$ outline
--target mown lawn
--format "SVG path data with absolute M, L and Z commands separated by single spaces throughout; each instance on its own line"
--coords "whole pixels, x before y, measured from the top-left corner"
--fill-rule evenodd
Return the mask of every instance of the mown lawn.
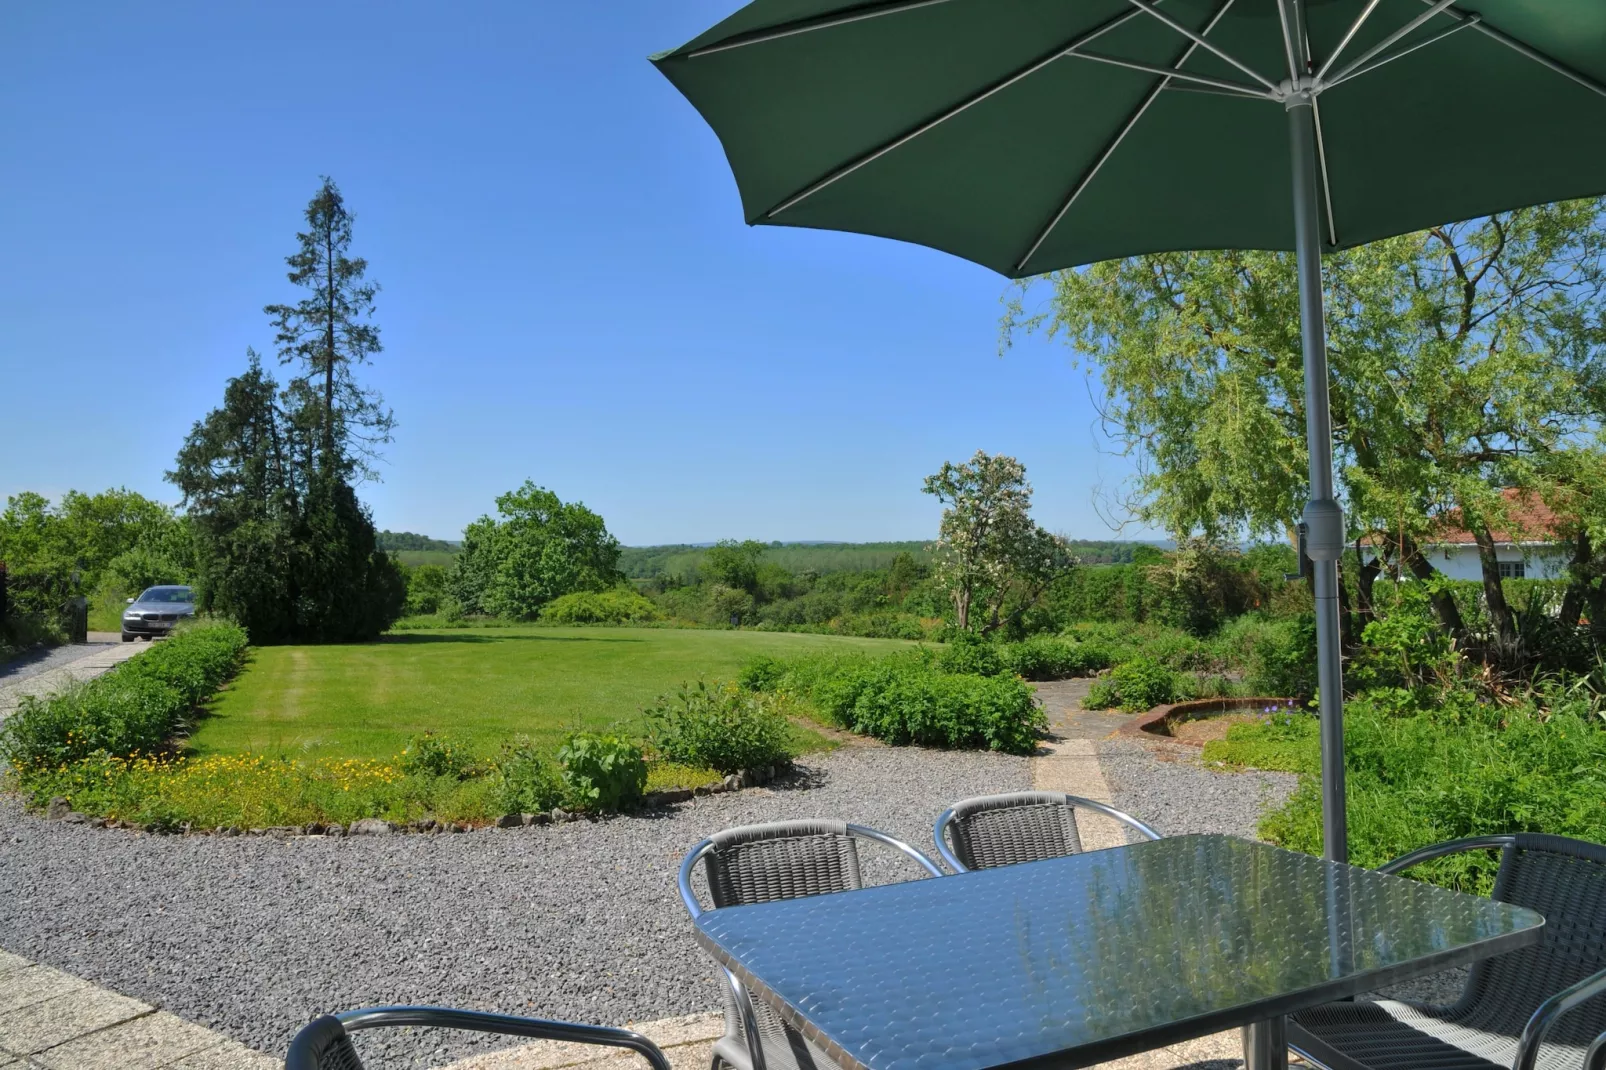
M 191 738 L 189 747 L 198 755 L 252 752 L 286 756 L 388 758 L 398 755 L 412 735 L 428 730 L 451 733 L 488 755 L 510 736 L 525 734 L 551 747 L 572 729 L 640 731 L 640 708 L 684 681 L 730 679 L 755 654 L 785 655 L 826 648 L 886 650 L 913 645 L 906 642 L 797 634 L 666 629 L 524 627 L 399 633 L 370 644 L 253 648 L 247 668 L 223 691 Z

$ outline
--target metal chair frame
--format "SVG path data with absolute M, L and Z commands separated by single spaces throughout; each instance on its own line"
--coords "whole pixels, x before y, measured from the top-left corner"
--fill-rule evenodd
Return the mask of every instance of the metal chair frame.
M 1547 998 L 1530 1016 L 1519 1038 L 1513 1070 L 1534 1070 L 1544 1037 L 1559 1018 L 1588 1000 L 1606 993 L 1606 968 Z M 1428 846 L 1409 853 L 1377 867 L 1376 872 L 1396 874 L 1425 862 L 1469 851 L 1498 849 L 1503 852 L 1517 847 L 1516 834 L 1501 834 L 1461 838 Z M 1583 1063 L 1583 1070 L 1606 1070 L 1606 1032 L 1594 1039 L 1587 1050 Z M 1315 1066 L 1325 1066 L 1320 1060 L 1304 1050 L 1295 1042 L 1290 1042 L 1289 1047 Z
M 1163 835 L 1137 818 L 1102 802 L 1064 793 L 1062 798 L 1073 811 L 1079 808 L 1089 810 L 1111 818 L 1133 829 L 1149 840 L 1159 840 Z M 938 817 L 933 829 L 933 836 L 936 848 L 941 858 L 956 874 L 972 871 L 956 855 L 949 843 L 947 832 L 954 819 L 959 808 L 975 800 L 965 799 L 951 806 Z
M 721 969 L 725 976 L 741 1016 L 741 1021 L 752 1070 L 767 1070 L 756 1015 L 750 994 L 739 978 L 722 964 Z M 849 835 L 881 844 L 897 851 L 914 861 L 934 877 L 946 877 L 941 867 L 913 846 L 878 830 L 858 824 L 846 823 L 845 827 Z M 682 861 L 678 875 L 678 886 L 683 903 L 694 921 L 705 912 L 690 884 L 695 865 L 715 848 L 715 840 L 708 838 L 693 846 Z
M 643 1035 L 626 1029 L 431 1006 L 398 1005 L 367 1008 L 322 1016 L 303 1028 L 293 1040 L 285 1059 L 285 1070 L 327 1070 L 319 1051 L 314 1046 L 331 1028 L 338 1027 L 340 1036 L 364 1029 L 407 1026 L 436 1027 L 622 1048 L 634 1051 L 648 1060 L 654 1070 L 670 1070 L 670 1064 L 659 1047 Z

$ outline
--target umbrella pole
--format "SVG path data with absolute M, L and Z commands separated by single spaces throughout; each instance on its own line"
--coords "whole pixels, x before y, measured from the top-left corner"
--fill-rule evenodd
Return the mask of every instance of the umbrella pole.
M 1320 724 L 1324 856 L 1331 861 L 1348 862 L 1337 567 L 1344 545 L 1344 520 L 1333 493 L 1332 444 L 1324 318 L 1318 185 L 1318 162 L 1313 96 L 1297 92 L 1287 101 L 1292 153 L 1293 197 L 1305 384 L 1310 496 L 1303 518 L 1307 526 L 1307 552 L 1314 570 Z

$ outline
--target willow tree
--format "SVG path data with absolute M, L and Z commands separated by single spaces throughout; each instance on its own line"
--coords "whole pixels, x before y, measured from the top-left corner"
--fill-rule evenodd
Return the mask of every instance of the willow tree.
M 1327 257 L 1325 278 L 1335 458 L 1350 540 L 1357 546 L 1359 613 L 1367 614 L 1371 579 L 1391 564 L 1429 580 L 1437 570 L 1421 548 L 1452 511 L 1477 536 L 1495 629 L 1510 632 L 1490 533 L 1521 528 L 1501 488 L 1523 486 L 1547 501 L 1593 497 L 1598 467 L 1584 460 L 1606 404 L 1606 332 L 1601 299 L 1606 280 L 1606 236 L 1600 200 L 1535 207 L 1373 243 Z M 1005 341 L 1020 330 L 1041 330 L 1062 338 L 1100 379 L 1105 428 L 1139 464 L 1128 505 L 1136 518 L 1182 536 L 1290 535 L 1306 495 L 1305 417 L 1296 278 L 1291 255 L 1251 250 L 1152 254 L 1049 275 L 1046 305 L 1028 309 L 1038 292 L 1028 283 L 1005 316 Z M 1460 635 L 1466 628 L 1447 592 L 1433 600 L 1444 627 Z

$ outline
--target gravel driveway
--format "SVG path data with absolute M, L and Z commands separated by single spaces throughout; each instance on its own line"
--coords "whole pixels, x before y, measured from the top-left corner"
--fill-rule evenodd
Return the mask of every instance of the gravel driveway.
M 714 1010 L 720 1000 L 712 961 L 695 947 L 675 887 L 676 866 L 690 845 L 722 827 L 773 819 L 834 816 L 878 827 L 927 850 L 932 821 L 947 804 L 963 796 L 1028 787 L 1029 760 L 989 754 L 876 747 L 849 747 L 800 763 L 806 784 L 709 797 L 671 814 L 457 835 L 330 839 L 167 837 L 58 825 L 22 813 L 14 797 L 0 800 L 0 947 L 158 1005 L 268 1052 L 282 1052 L 296 1029 L 317 1012 L 377 1003 L 426 1002 L 610 1023 Z M 472 1053 L 485 1040 L 427 1032 L 366 1037 L 376 1065 L 424 1067 Z M 873 847 L 864 852 L 868 879 L 889 879 L 919 871 Z

